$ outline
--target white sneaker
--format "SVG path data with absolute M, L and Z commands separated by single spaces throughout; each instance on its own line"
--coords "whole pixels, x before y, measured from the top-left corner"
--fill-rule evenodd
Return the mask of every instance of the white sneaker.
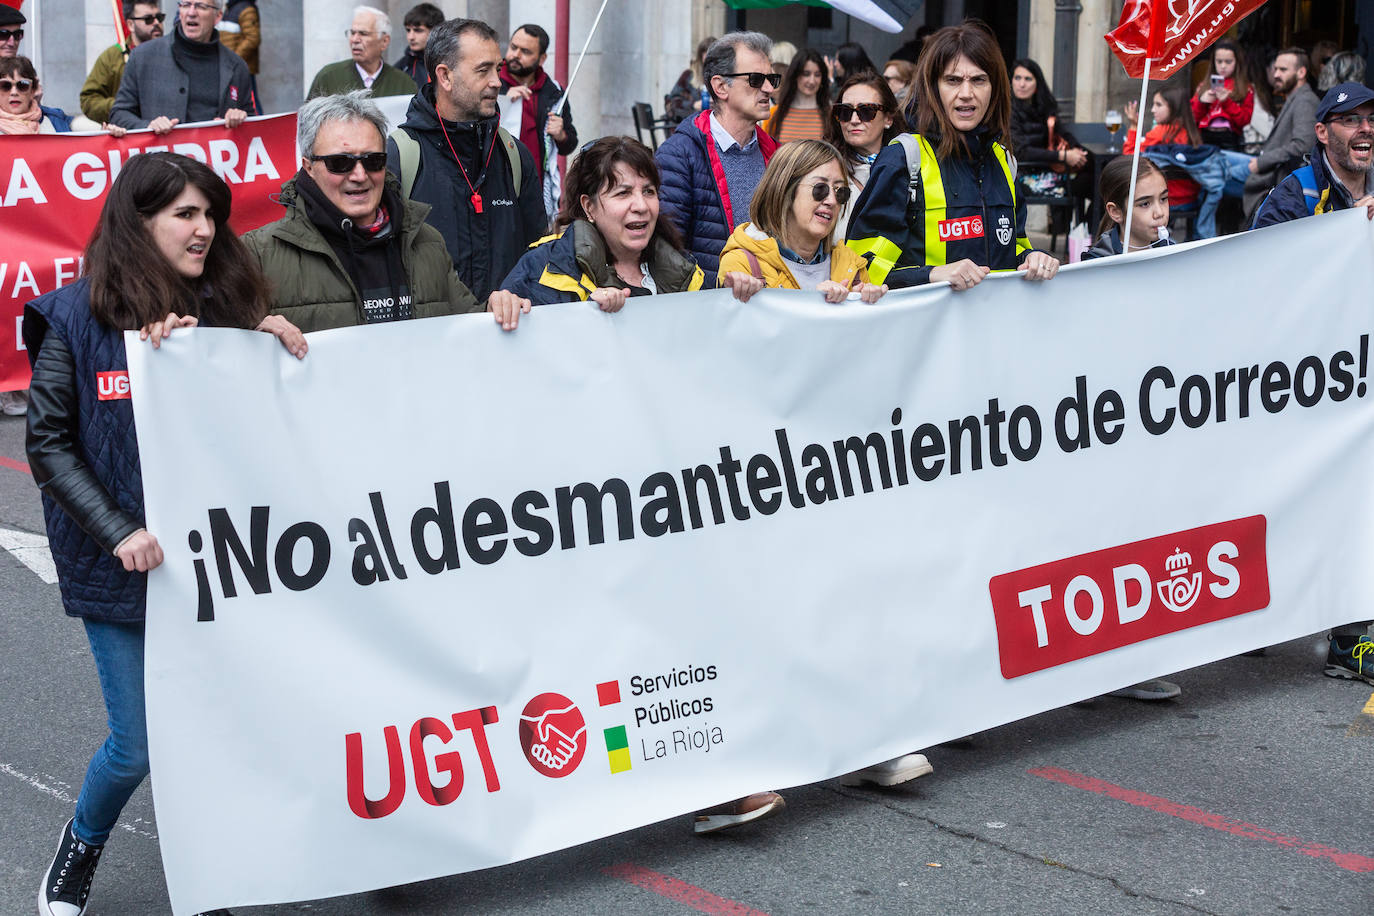
M 0 413 L 9 416 L 24 416 L 27 412 L 28 400 L 26 391 L 20 391 L 0 392 Z
M 887 787 L 915 779 L 933 773 L 933 767 L 922 753 L 911 753 L 852 772 L 841 778 L 843 786 L 858 786 L 866 784 Z

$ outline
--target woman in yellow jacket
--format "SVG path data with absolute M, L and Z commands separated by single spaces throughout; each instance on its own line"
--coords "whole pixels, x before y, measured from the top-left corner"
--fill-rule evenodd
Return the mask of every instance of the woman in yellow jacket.
M 834 228 L 851 195 L 840 153 L 830 144 L 817 140 L 800 140 L 781 146 L 770 161 L 755 192 L 749 211 L 754 221 L 741 224 L 733 232 L 722 253 L 718 274 L 723 286 L 729 273 L 742 273 L 762 280 L 767 288 L 819 290 L 830 303 L 843 302 L 852 292 L 866 303 L 876 302 L 888 289 L 868 282 L 865 260 L 845 246 L 834 244 Z

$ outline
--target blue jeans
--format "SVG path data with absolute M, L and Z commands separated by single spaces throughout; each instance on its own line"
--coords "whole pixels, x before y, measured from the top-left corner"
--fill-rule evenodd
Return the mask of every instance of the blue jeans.
M 1225 168 L 1226 174 L 1223 195 L 1227 197 L 1243 198 L 1245 182 L 1250 175 L 1249 164 L 1255 157 L 1240 152 L 1228 150 L 1221 150 L 1220 152 L 1225 161 Z
M 110 734 L 91 760 L 77 801 L 74 826 L 75 836 L 91 845 L 104 845 L 125 804 L 150 771 L 145 712 L 144 675 L 144 623 L 117 623 L 83 620 L 95 662 L 107 711 Z

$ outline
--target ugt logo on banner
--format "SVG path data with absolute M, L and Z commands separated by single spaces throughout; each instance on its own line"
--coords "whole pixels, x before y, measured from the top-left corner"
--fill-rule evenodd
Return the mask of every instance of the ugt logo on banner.
M 1265 544 L 1266 524 L 1265 516 L 1254 516 L 1167 535 L 1052 562 L 994 577 L 989 583 L 1003 677 L 1009 679 L 1199 625 L 1265 608 L 1270 600 Z

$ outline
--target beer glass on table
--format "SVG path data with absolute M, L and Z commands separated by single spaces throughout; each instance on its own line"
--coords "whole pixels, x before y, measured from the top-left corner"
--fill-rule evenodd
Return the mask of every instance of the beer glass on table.
M 1115 145 L 1115 139 L 1117 132 L 1122 128 L 1123 120 L 1120 111 L 1112 109 L 1106 112 L 1104 120 L 1104 124 L 1110 136 L 1108 147 L 1108 152 L 1119 152 L 1119 148 Z

